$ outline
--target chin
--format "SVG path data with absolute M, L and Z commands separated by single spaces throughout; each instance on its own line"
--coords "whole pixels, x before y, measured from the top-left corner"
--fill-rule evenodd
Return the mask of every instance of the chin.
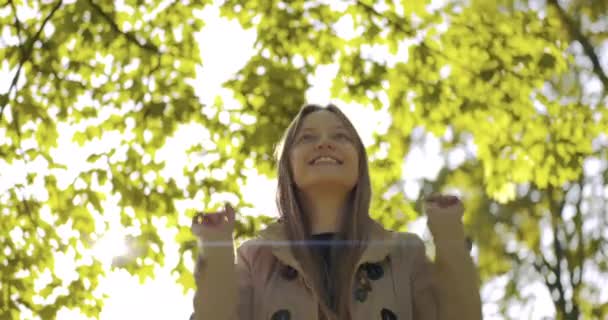
M 333 191 L 338 192 L 350 191 L 356 186 L 358 178 L 357 172 L 354 170 L 343 170 L 347 168 L 336 167 L 332 168 L 328 167 L 324 167 L 316 170 L 309 170 L 302 172 L 299 176 L 300 179 L 296 179 L 296 183 L 301 190 L 314 191 L 323 190 L 329 192 Z
M 337 177 L 337 179 L 332 179 L 328 177 L 317 179 L 312 179 L 308 181 L 303 185 L 301 189 L 313 191 L 317 190 L 338 191 L 351 191 L 355 186 L 357 182 L 347 181 L 341 177 Z

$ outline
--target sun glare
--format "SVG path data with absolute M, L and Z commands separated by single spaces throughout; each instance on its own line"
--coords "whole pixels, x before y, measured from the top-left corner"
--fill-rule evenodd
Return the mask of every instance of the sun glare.
M 113 259 L 117 257 L 124 256 L 128 254 L 128 248 L 124 237 L 124 233 L 117 230 L 110 230 L 102 235 L 93 247 L 93 253 L 97 259 L 101 261 L 105 265 L 110 265 Z

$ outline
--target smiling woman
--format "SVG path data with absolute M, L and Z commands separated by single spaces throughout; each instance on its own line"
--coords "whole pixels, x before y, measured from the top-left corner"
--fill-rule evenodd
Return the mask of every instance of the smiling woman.
M 300 192 L 299 197 L 303 198 L 302 205 L 318 203 L 323 203 L 322 208 L 303 208 L 310 213 L 312 232 L 314 234 L 332 231 L 339 229 L 339 215 L 334 215 L 332 211 L 340 210 L 348 195 L 355 186 L 359 177 L 359 160 L 362 156 L 358 154 L 359 148 L 357 134 L 353 127 L 346 125 L 346 117 L 334 106 L 321 110 L 312 108 L 306 109 L 310 114 L 302 113 L 303 119 L 299 127 L 294 129 L 297 133 L 293 139 L 289 160 L 294 182 Z M 310 201 L 313 199 L 323 199 L 323 201 Z
M 373 319 L 393 320 L 400 319 L 441 320 L 454 318 L 475 320 L 481 318 L 481 305 L 475 267 L 466 249 L 462 217 L 464 209 L 459 199 L 453 196 L 433 195 L 425 201 L 428 225 L 434 237 L 436 248 L 436 262 L 432 263 L 426 256 L 423 242 L 416 234 L 388 231 L 370 217 L 371 185 L 366 151 L 361 139 L 349 119 L 334 105 L 323 106 L 309 104 L 303 107 L 287 129 L 278 152 L 278 171 L 277 202 L 281 218 L 237 249 L 236 265 L 231 241 L 236 218 L 235 211 L 228 204 L 224 211 L 195 216 L 191 229 L 199 239 L 200 248 L 195 275 L 197 289 L 194 300 L 194 319 L 228 319 L 271 320 L 312 319 L 327 320 L 350 319 L 354 320 Z

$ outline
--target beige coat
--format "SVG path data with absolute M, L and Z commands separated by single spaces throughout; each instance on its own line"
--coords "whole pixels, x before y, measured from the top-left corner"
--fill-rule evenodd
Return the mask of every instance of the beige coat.
M 373 266 L 375 273 L 364 272 L 368 286 L 366 291 L 358 281 L 353 280 L 353 295 L 351 307 L 352 320 L 394 319 L 405 320 L 481 320 L 481 305 L 477 275 L 473 262 L 466 249 L 463 228 L 455 228 L 448 232 L 437 233 L 432 231 L 436 248 L 436 258 L 434 263 L 427 258 L 424 245 L 419 237 L 411 233 L 399 233 L 386 230 L 378 224 L 373 225 L 370 243 L 360 259 L 358 267 Z M 197 289 L 194 300 L 194 320 L 319 320 L 317 294 L 308 286 L 309 280 L 286 244 L 286 238 L 281 224 L 276 223 L 261 232 L 257 238 L 246 242 L 238 248 L 235 265 L 234 253 L 224 247 L 207 248 L 195 273 Z

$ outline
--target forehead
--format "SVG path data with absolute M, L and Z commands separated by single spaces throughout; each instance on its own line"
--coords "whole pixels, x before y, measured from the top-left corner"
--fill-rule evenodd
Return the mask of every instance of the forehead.
M 326 110 L 318 110 L 320 111 L 313 112 L 305 116 L 302 121 L 300 128 L 300 130 L 307 129 L 325 128 L 346 127 L 342 119 L 338 115 L 333 112 Z

